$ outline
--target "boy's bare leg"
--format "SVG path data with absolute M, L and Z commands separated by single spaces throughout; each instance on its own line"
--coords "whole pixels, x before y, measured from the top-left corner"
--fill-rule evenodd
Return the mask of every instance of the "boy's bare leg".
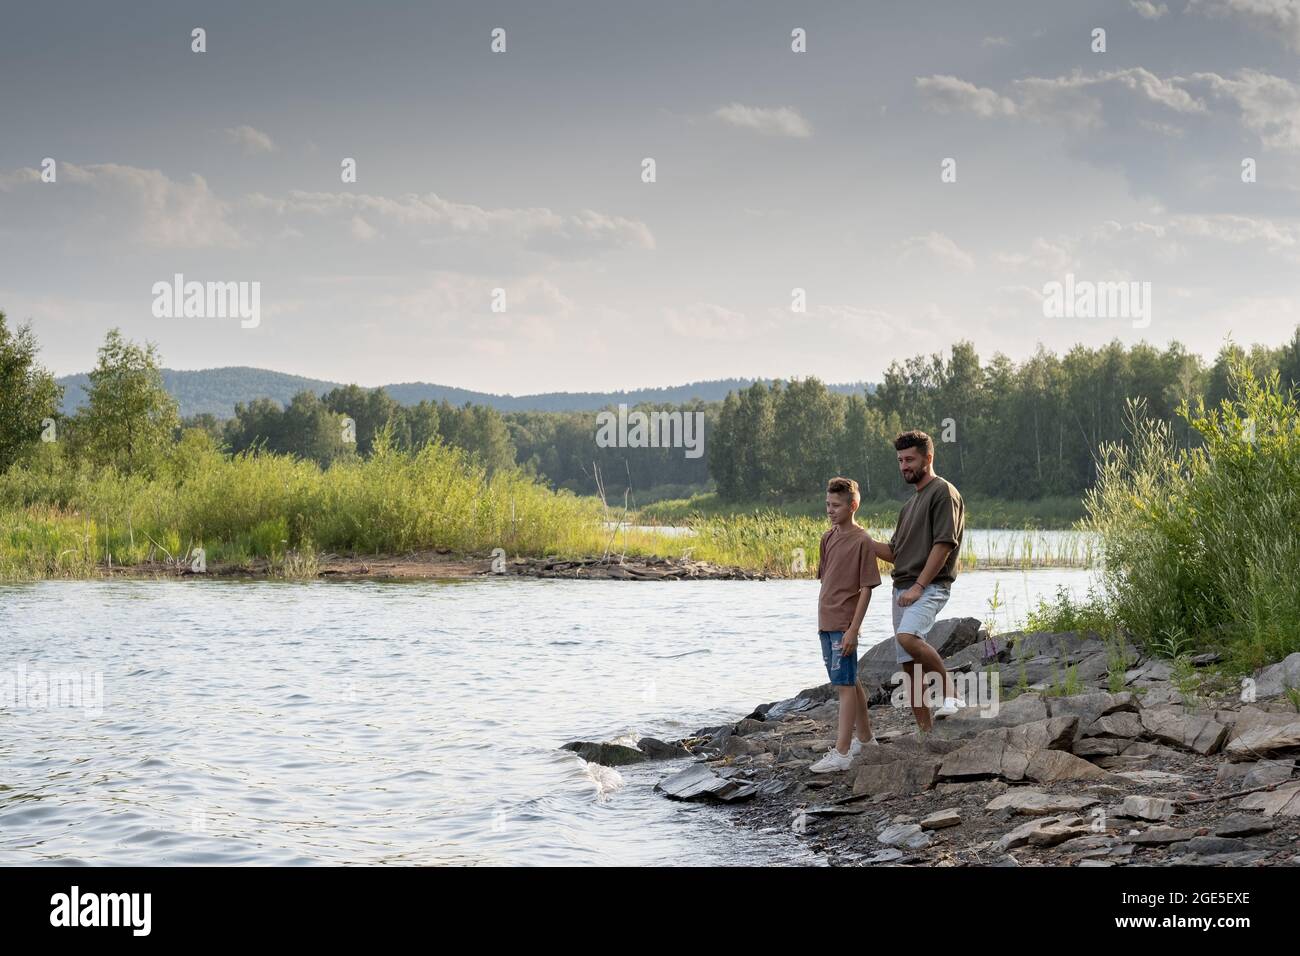
M 858 739 L 864 743 L 871 739 L 872 733 L 868 710 L 868 702 L 864 690 L 860 684 L 856 684 L 857 712 L 856 730 Z
M 838 686 L 839 700 L 838 734 L 836 748 L 842 754 L 848 754 L 852 741 L 852 735 L 857 718 L 857 712 L 858 694 L 856 690 L 856 684 L 852 686 Z

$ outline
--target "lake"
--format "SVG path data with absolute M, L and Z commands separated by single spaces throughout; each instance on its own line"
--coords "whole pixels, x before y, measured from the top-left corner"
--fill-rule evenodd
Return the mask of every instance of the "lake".
M 737 830 L 720 808 L 671 802 L 651 790 L 673 765 L 656 764 L 602 771 L 557 748 L 568 740 L 683 736 L 825 681 L 815 629 L 816 580 L 663 582 L 484 579 L 455 582 L 54 581 L 0 586 L 0 864 L 758 864 L 814 861 L 791 835 Z M 1062 587 L 1082 596 L 1092 573 L 1077 569 L 970 572 L 959 576 L 946 616 L 990 617 L 988 600 L 996 584 L 1003 604 L 996 626 L 1008 630 L 1036 600 Z M 863 647 L 889 636 L 887 602 L 876 599 L 864 628 Z M 84 692 L 79 708 L 40 699 L 51 684 Z

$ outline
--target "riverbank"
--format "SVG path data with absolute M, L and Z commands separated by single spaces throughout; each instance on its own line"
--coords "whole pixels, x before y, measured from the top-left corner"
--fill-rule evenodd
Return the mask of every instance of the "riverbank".
M 909 709 L 889 703 L 893 648 L 888 641 L 869 650 L 859 668 L 875 704 L 869 710 L 878 745 L 865 747 L 847 772 L 813 775 L 808 768 L 832 744 L 838 707 L 829 684 L 807 689 L 791 699 L 761 705 L 734 724 L 704 728 L 676 742 L 643 740 L 637 748 L 571 744 L 585 759 L 612 763 L 666 760 L 658 790 L 668 799 L 712 801 L 728 808 L 738 825 L 759 830 L 789 830 L 836 865 L 981 866 L 1300 866 L 1300 781 L 1294 774 L 1300 751 L 1300 653 L 1238 682 L 1215 672 L 1212 653 L 1176 665 L 1129 649 L 1123 657 L 1094 634 L 1020 633 L 990 639 L 974 619 L 940 621 L 936 643 L 956 675 L 967 675 L 969 707 L 920 735 Z
M 395 554 L 355 555 L 322 554 L 298 555 L 293 553 L 274 559 L 258 558 L 235 562 L 213 562 L 199 573 L 189 564 L 173 561 L 153 561 L 130 565 L 98 565 L 89 576 L 110 579 L 222 578 L 314 580 L 463 580 L 487 577 L 569 578 L 597 580 L 766 580 L 767 576 L 740 567 L 716 565 L 709 562 L 657 557 L 620 559 L 597 556 L 581 558 L 534 558 L 460 554 L 449 551 L 430 550 Z

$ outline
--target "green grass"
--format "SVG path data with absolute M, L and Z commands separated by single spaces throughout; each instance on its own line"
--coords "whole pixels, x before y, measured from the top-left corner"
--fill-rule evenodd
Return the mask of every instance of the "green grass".
M 108 564 L 131 565 L 153 560 L 183 560 L 201 546 L 209 563 L 265 558 L 282 574 L 304 576 L 323 552 L 398 553 L 423 549 L 444 549 L 459 553 L 482 553 L 501 546 L 508 554 L 574 556 L 603 552 L 602 510 L 595 501 L 552 491 L 517 472 L 490 476 L 460 450 L 435 444 L 413 454 L 384 448 L 368 459 L 347 460 L 323 470 L 316 464 L 283 455 L 244 453 L 232 457 L 193 444 L 177 453 L 150 479 L 107 471 L 95 473 L 63 458 L 58 448 L 42 449 L 36 458 L 0 476 L 0 576 L 11 579 L 85 576 Z

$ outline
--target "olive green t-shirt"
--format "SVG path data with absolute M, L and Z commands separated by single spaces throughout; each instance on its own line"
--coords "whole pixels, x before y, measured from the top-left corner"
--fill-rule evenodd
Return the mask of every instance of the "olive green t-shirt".
M 872 540 L 864 528 L 854 523 L 845 527 L 832 527 L 821 538 L 818 577 L 821 581 L 818 609 L 818 629 L 822 631 L 846 631 L 851 626 L 861 590 L 878 586 L 881 582 L 876 556 L 871 547 Z
M 952 543 L 954 547 L 940 570 L 931 583 L 951 584 L 955 578 L 964 527 L 964 504 L 957 489 L 941 477 L 935 476 L 902 506 L 890 546 L 895 558 L 892 576 L 893 587 L 911 588 L 924 569 L 933 546 L 938 543 Z

